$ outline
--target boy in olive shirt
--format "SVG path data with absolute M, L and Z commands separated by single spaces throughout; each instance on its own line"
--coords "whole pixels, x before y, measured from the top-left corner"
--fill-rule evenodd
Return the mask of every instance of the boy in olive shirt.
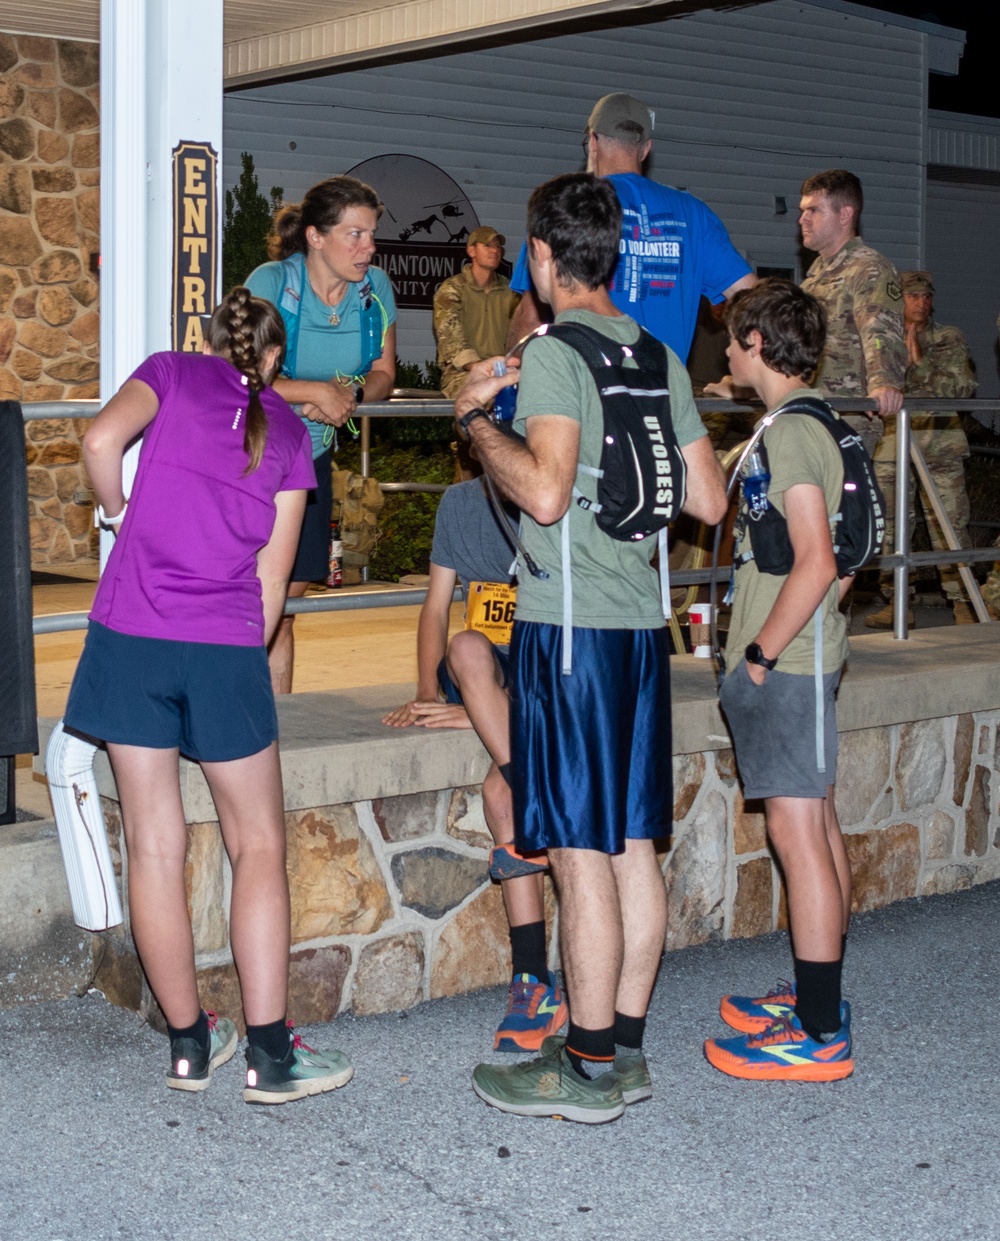
M 735 382 L 754 389 L 767 405 L 769 422 L 763 437 L 770 477 L 765 499 L 785 520 L 793 554 L 792 569 L 783 576 L 761 572 L 749 554 L 751 514 L 744 494 L 737 519 L 735 596 L 727 645 L 730 668 L 719 698 L 730 725 L 745 798 L 764 798 L 768 836 L 783 872 L 787 889 L 795 981 L 760 999 L 729 995 L 722 998 L 721 1015 L 742 1036 L 705 1042 L 709 1063 L 727 1074 L 745 1079 L 819 1081 L 847 1077 L 852 1071 L 849 1005 L 841 1000 L 841 973 L 851 894 L 850 868 L 834 805 L 837 740 L 834 696 L 848 651 L 845 620 L 838 606 L 852 579 L 838 581 L 832 534 L 833 519 L 840 509 L 844 475 L 840 450 L 829 430 L 808 414 L 777 413 L 798 398 L 816 396 L 807 388 L 825 341 L 825 317 L 815 299 L 787 281 L 768 279 L 732 298 L 725 315 L 731 338 L 728 353 Z

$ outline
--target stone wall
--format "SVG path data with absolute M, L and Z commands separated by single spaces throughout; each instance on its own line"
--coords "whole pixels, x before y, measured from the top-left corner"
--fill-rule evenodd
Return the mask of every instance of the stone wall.
M 487 876 L 489 840 L 478 787 L 462 787 L 296 811 L 286 815 L 292 910 L 290 1017 L 299 1022 L 327 1021 L 346 1008 L 362 1015 L 404 1008 L 421 1001 L 505 982 L 509 969 L 507 929 L 500 891 Z M 1000 826 L 995 785 L 1000 767 L 1000 710 L 842 733 L 837 802 L 854 874 L 853 909 L 863 912 L 909 897 L 955 891 L 1000 877 Z M 782 880 L 766 845 L 762 804 L 743 802 L 730 749 L 675 756 L 675 835 L 662 860 L 669 903 L 668 950 L 722 938 L 750 937 L 787 927 Z M 228 947 L 227 909 L 230 877 L 217 822 L 190 825 L 187 876 L 203 1004 L 226 1013 L 240 1013 L 239 985 Z M 113 1001 L 148 1012 L 154 1009 L 124 927 L 109 934 L 96 983 Z M 102 799 L 119 871 L 128 867 L 122 854 L 117 803 Z M 550 924 L 555 903 L 547 882 Z
M 286 815 L 292 929 L 289 1016 L 298 1023 L 328 1021 L 345 1008 L 362 1015 L 409 1008 L 424 1000 L 494 985 L 509 979 L 510 955 L 502 892 L 487 876 L 489 839 L 478 786 L 398 796 L 292 812 Z M 232 878 L 217 821 L 189 824 L 186 877 L 203 1005 L 223 1013 L 241 1014 L 239 983 L 229 950 L 228 905 Z M 110 1000 L 157 1018 L 155 1006 L 137 962 L 126 924 L 106 934 L 94 983 Z M 115 867 L 124 888 L 128 871 L 117 802 L 101 797 Z M 546 904 L 551 925 L 555 904 L 551 885 L 546 879 Z
M 99 326 L 96 263 L 99 252 L 99 74 L 98 45 L 0 33 L 0 398 L 29 402 L 98 396 Z M 32 561 L 53 564 L 92 558 L 96 553 L 91 494 L 80 460 L 80 441 L 86 423 L 68 419 L 26 424 Z

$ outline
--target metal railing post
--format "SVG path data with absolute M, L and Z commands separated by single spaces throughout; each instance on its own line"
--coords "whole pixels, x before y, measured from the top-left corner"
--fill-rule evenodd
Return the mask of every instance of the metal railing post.
M 367 479 L 371 473 L 370 463 L 371 453 L 371 419 L 367 416 L 362 416 L 360 432 L 360 467 L 362 478 Z M 361 581 L 366 584 L 369 580 L 369 566 L 366 562 L 361 568 Z
M 360 471 L 363 478 L 368 478 L 371 472 L 370 467 L 371 445 L 371 421 L 369 416 L 362 416 L 360 432 Z
M 905 406 L 899 410 L 896 421 L 895 553 L 904 557 L 909 557 L 909 478 L 910 456 L 910 416 Z M 909 566 L 905 558 L 893 571 L 894 586 L 893 609 L 893 635 L 896 640 L 908 639 Z

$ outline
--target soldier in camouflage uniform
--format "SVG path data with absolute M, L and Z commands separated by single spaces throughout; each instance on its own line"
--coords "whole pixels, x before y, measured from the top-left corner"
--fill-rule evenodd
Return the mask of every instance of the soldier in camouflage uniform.
M 883 433 L 880 419 L 896 414 L 901 406 L 907 355 L 903 340 L 902 296 L 896 271 L 889 260 L 862 242 L 857 232 L 864 198 L 859 180 L 847 170 L 833 169 L 810 177 L 803 183 L 799 219 L 804 247 L 818 253 L 801 286 L 823 305 L 827 318 L 827 342 L 813 384 L 830 396 L 872 396 L 878 403 L 878 416 L 847 415 L 845 420 L 856 431 L 872 456 Z
M 971 397 L 978 386 L 971 357 L 964 336 L 958 328 L 939 325 L 932 320 L 934 285 L 929 271 L 910 271 L 900 275 L 904 301 L 905 339 L 908 357 L 904 391 L 907 396 L 935 398 Z M 957 412 L 946 416 L 911 416 L 912 438 L 924 455 L 931 478 L 962 547 L 972 545 L 968 532 L 969 503 L 965 482 L 965 463 L 970 447 Z M 875 452 L 876 474 L 887 503 L 886 549 L 893 547 L 896 473 L 896 448 L 892 422 L 887 425 L 887 434 Z M 956 565 L 940 566 L 942 588 L 953 608 L 957 623 L 972 623 L 976 618 L 965 596 Z M 884 608 L 864 618 L 868 628 L 892 629 L 892 573 L 882 574 L 882 592 L 890 601 Z M 947 542 L 928 499 L 920 490 L 921 504 L 934 549 L 946 549 Z M 916 476 L 910 471 L 910 533 L 915 525 Z
M 441 387 L 446 396 L 453 399 L 467 377 L 469 367 L 479 360 L 503 353 L 510 319 L 520 299 L 510 288 L 508 280 L 498 272 L 506 239 L 492 227 L 482 225 L 470 234 L 467 247 L 470 263 L 457 275 L 443 281 L 435 293 L 433 307 L 433 324 L 438 346 L 437 359 L 442 371 Z

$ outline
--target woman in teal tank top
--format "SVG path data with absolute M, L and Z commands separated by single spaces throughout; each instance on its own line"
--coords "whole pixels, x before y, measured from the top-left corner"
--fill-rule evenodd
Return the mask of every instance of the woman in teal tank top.
M 312 440 L 317 489 L 308 506 L 288 592 L 290 598 L 303 596 L 309 582 L 326 579 L 332 503 L 331 472 L 336 429 L 349 421 L 361 399 L 370 402 L 387 399 L 395 382 L 395 307 L 390 280 L 372 262 L 375 251 L 375 233 L 382 206 L 373 188 L 352 177 L 339 175 L 311 187 L 300 204 L 285 205 L 276 217 L 268 248 L 272 261 L 257 268 L 246 281 L 250 290 L 277 305 L 285 322 L 288 343 L 281 375 L 272 385 L 304 418 Z M 291 692 L 294 655 L 293 617 L 284 617 L 268 652 L 275 693 Z

